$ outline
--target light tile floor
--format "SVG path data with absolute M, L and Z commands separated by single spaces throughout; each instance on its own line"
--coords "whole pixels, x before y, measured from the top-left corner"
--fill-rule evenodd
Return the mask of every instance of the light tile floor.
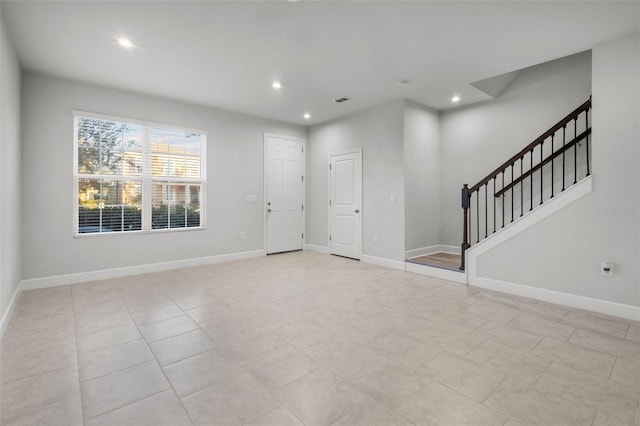
M 557 305 L 480 290 L 437 279 L 376 267 L 347 259 L 307 252 L 296 252 L 222 264 L 23 292 L 1 345 L 0 398 L 1 424 L 106 425 L 240 425 L 509 425 L 639 425 L 640 371 L 639 324 Z

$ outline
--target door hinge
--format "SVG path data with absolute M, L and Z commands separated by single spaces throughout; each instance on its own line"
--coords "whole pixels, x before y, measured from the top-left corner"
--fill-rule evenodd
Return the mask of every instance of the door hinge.
M 303 154 L 304 150 L 304 147 L 301 147 L 301 151 Z
M 301 209 L 304 210 L 304 204 L 302 204 Z
M 329 237 L 330 242 L 332 239 L 331 234 Z
M 302 182 L 304 182 L 304 176 L 300 177 L 302 178 Z
M 332 201 L 330 199 L 329 201 L 330 207 L 332 205 Z
M 331 171 L 332 167 L 331 164 L 329 164 L 329 168 Z
M 302 239 L 304 239 L 304 233 L 302 233 Z

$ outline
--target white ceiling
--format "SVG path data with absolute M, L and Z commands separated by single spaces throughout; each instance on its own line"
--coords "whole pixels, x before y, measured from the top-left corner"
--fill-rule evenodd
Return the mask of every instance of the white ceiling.
M 640 3 L 603 1 L 481 2 L 402 2 L 300 1 L 292 3 L 283 0 L 250 2 L 184 1 L 2 1 L 2 13 L 22 65 L 28 70 L 300 124 L 314 124 L 403 97 L 439 109 L 451 108 L 450 96 L 460 93 L 463 105 L 491 98 L 470 83 L 592 48 L 595 44 L 640 30 Z M 127 35 L 137 47 L 128 52 L 119 46 L 115 38 Z M 271 88 L 271 81 L 278 79 L 284 86 L 279 92 Z M 332 100 L 344 96 L 353 98 L 349 103 L 337 104 Z M 410 80 L 408 87 L 397 87 L 398 80 Z M 312 113 L 311 121 L 301 118 L 304 111 Z

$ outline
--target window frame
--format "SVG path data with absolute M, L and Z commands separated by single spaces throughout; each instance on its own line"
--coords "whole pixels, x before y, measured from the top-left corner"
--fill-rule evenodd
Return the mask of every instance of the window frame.
M 171 232 L 201 231 L 206 229 L 206 178 L 207 160 L 206 151 L 208 134 L 207 130 L 177 125 L 157 122 L 72 109 L 71 113 L 73 125 L 73 238 L 82 238 L 109 235 L 144 234 L 157 234 Z M 149 132 L 143 137 L 142 150 L 142 174 L 134 176 L 97 174 L 85 174 L 79 173 L 78 156 L 78 121 L 82 118 L 115 122 L 140 126 L 143 128 L 143 132 Z M 79 183 L 80 179 L 96 179 L 125 182 L 132 181 L 141 183 L 142 200 L 141 205 L 141 230 L 105 232 L 92 232 L 80 233 L 79 224 Z M 199 134 L 201 138 L 200 153 L 200 179 L 163 176 L 153 176 L 151 160 L 151 139 L 149 134 L 152 128 L 157 128 L 165 130 Z M 154 229 L 152 222 L 152 211 L 153 183 L 172 183 L 195 184 L 200 185 L 199 198 L 199 226 Z

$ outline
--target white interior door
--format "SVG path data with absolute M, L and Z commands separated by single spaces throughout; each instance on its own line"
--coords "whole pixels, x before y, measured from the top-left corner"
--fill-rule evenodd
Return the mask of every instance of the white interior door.
M 329 227 L 329 253 L 360 260 L 361 255 L 362 233 L 362 162 L 361 151 L 350 153 L 331 155 L 329 159 L 330 174 Z
M 303 146 L 301 140 L 289 139 L 268 134 L 265 138 L 266 165 L 266 186 L 265 190 L 266 204 L 266 250 L 267 254 L 303 249 Z

